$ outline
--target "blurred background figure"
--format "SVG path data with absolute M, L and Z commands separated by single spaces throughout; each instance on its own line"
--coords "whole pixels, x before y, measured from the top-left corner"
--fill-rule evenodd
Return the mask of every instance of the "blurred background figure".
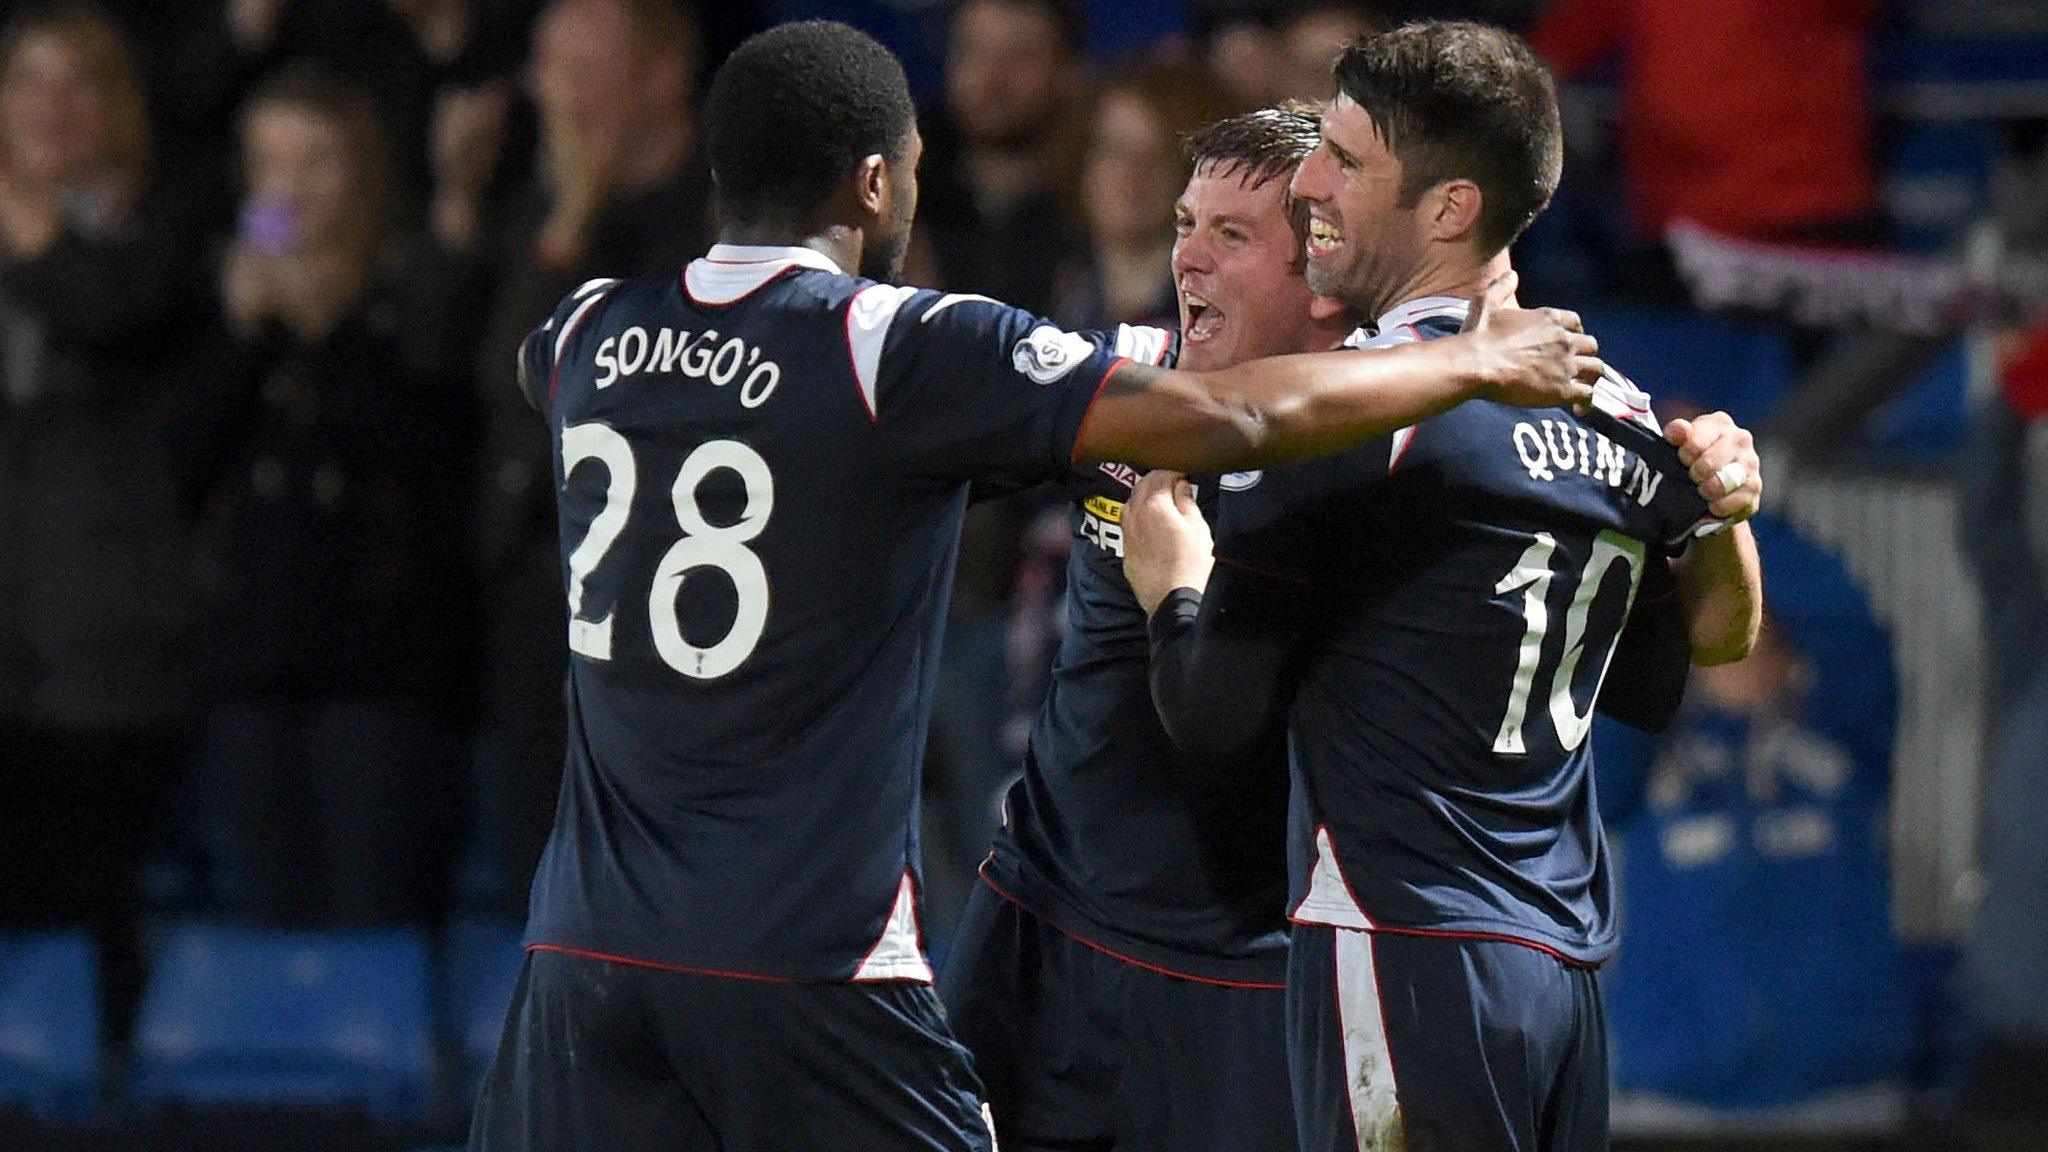
M 1906 1070 L 1915 1042 L 1907 973 L 1892 922 L 1886 827 L 1898 709 L 1890 641 L 1842 563 L 1779 520 L 1760 515 L 1754 523 L 1770 607 L 1753 655 L 1741 663 L 1695 669 L 1683 713 L 1672 729 L 1654 742 L 1603 723 L 1596 745 L 1602 813 L 1618 836 L 1625 942 L 1605 985 L 1615 1038 L 1616 1130 L 1627 1133 L 1894 1132 L 1907 1115 Z
M 1339 51 L 1353 39 L 1398 23 L 1382 6 L 1338 1 L 1280 5 L 1271 14 L 1222 12 L 1206 39 L 1204 61 L 1225 99 L 1237 110 L 1269 106 L 1285 99 L 1327 100 L 1332 93 L 1331 65 Z
M 1682 288 L 1661 254 L 1666 231 L 1680 221 L 1743 239 L 1862 246 L 1880 239 L 1871 142 L 1870 35 L 1877 12 L 1875 0 L 1745 0 L 1708 5 L 1679 0 L 1560 0 L 1545 9 L 1531 40 L 1564 81 L 1579 78 L 1610 62 L 1620 66 L 1618 164 L 1628 207 L 1627 226 L 1642 260 L 1632 291 L 1682 300 Z
M 450 365 L 419 356 L 404 332 L 430 325 L 435 292 L 417 281 L 427 270 L 401 261 L 392 229 L 391 172 L 377 115 L 368 97 L 326 71 L 303 65 L 259 87 L 242 118 L 247 191 L 220 276 L 225 325 L 202 384 L 209 402 L 184 450 L 214 470 L 197 478 L 213 510 L 217 593 L 207 630 L 208 662 L 220 699 L 209 726 L 209 755 L 230 797 L 242 905 L 258 922 L 294 926 L 432 923 L 439 913 L 460 821 L 466 760 L 461 732 L 472 704 L 474 629 L 465 483 L 475 442 L 469 390 Z
M 1085 138 L 1088 77 L 1081 54 L 1085 35 L 1085 16 L 1072 0 L 968 0 L 953 10 L 945 58 L 945 97 L 942 110 L 926 115 L 918 228 L 939 288 L 984 294 L 1042 314 L 1051 308 L 1056 268 L 1085 250 L 1086 238 L 1078 220 L 1074 195 Z
M 1189 174 L 1179 143 L 1185 134 L 1225 115 L 1225 106 L 1210 93 L 1204 73 L 1191 66 L 1155 64 L 1118 76 L 1098 92 L 1082 168 L 1081 193 L 1089 249 L 1060 269 L 1049 317 L 1071 329 L 1108 328 L 1124 322 L 1174 328 L 1178 318 L 1169 262 L 1174 238 L 1175 202 Z
M 112 25 L 89 9 L 68 6 L 17 16 L 0 34 L 0 764 L 0 917 L 10 926 L 85 924 L 100 948 L 107 1037 L 118 1043 L 125 1035 L 143 975 L 137 928 L 140 868 L 167 800 L 187 764 L 196 705 L 189 648 L 194 602 L 190 520 L 174 496 L 166 422 L 189 397 L 178 388 L 197 328 L 194 229 L 176 188 L 156 184 L 143 95 L 129 52 Z
M 1983 397 L 1966 467 L 1962 530 L 1984 605 L 1988 669 L 1989 779 L 1984 796 L 1982 870 L 1985 884 L 1965 958 L 1966 1001 L 1984 1042 L 1965 1094 L 1965 1111 L 1976 1129 L 1974 1148 L 2048 1145 L 2048 983 L 2048 769 L 2048 306 L 2013 315 L 1990 339 L 1998 386 Z M 2040 262 L 2048 249 L 2048 152 L 2009 172 L 1996 243 Z
M 552 822 L 563 754 L 564 601 L 546 430 L 515 387 L 512 372 L 519 340 L 559 300 L 585 279 L 681 268 L 708 244 L 709 176 L 698 146 L 696 115 L 700 41 L 688 14 L 665 0 L 555 0 L 534 24 L 529 85 L 542 143 L 535 170 L 485 244 L 486 271 L 496 298 L 473 368 L 488 420 L 479 516 L 485 635 L 484 741 L 480 777 L 488 854 L 497 862 L 504 905 L 523 917 L 528 886 Z M 440 150 L 437 199 L 477 196 L 486 141 L 472 139 Z M 495 134 L 489 117 L 479 115 L 465 130 L 480 137 Z

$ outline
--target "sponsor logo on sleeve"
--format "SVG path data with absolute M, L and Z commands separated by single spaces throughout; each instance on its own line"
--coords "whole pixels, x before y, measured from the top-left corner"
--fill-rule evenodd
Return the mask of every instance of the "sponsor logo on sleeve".
M 1262 470 L 1225 473 L 1219 477 L 1219 485 L 1223 491 L 1238 492 L 1247 490 L 1258 484 L 1262 478 Z
M 1094 346 L 1087 338 L 1046 325 L 1041 325 L 1019 341 L 1013 350 L 1013 368 L 1039 385 L 1049 385 L 1067 376 L 1093 352 Z

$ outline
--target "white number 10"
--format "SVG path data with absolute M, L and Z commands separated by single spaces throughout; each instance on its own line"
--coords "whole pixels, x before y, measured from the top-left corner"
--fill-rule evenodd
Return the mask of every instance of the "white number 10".
M 1644 548 L 1640 542 L 1612 531 L 1603 531 L 1596 539 L 1565 618 L 1564 652 L 1552 674 L 1549 709 L 1555 731 L 1565 752 L 1580 746 L 1590 729 L 1593 712 L 1591 704 L 1581 713 L 1571 695 L 1571 684 L 1585 650 L 1585 631 L 1592 604 L 1614 562 L 1624 561 L 1628 572 L 1628 601 L 1623 610 L 1624 620 L 1632 604 L 1643 566 Z M 1524 633 L 1507 709 L 1492 748 L 1497 755 L 1526 755 L 1523 727 L 1537 676 L 1549 622 L 1547 600 L 1553 575 L 1549 565 L 1557 545 L 1552 534 L 1539 532 L 1515 565 L 1494 587 L 1498 595 L 1523 589 Z M 1604 678 L 1616 631 L 1602 659 L 1600 681 Z
M 763 532 L 774 505 L 773 477 L 765 460 L 754 449 L 739 441 L 719 440 L 703 443 L 684 460 L 672 491 L 673 512 L 684 536 L 668 549 L 655 568 L 648 604 L 655 649 L 666 665 L 693 679 L 715 679 L 734 671 L 752 654 L 764 631 L 770 598 L 766 571 L 759 556 L 746 546 Z M 634 458 L 626 438 L 603 424 L 565 426 L 562 436 L 565 480 L 585 460 L 598 459 L 608 468 L 604 506 L 568 559 L 569 648 L 587 658 L 603 661 L 612 659 L 612 611 L 593 621 L 583 616 L 584 584 L 624 529 L 638 483 Z M 697 647 L 683 638 L 675 602 L 690 572 L 706 568 L 722 570 L 734 585 L 737 600 L 734 619 L 725 636 L 710 647 Z M 697 501 L 697 488 L 709 475 L 722 468 L 738 474 L 744 485 L 747 500 L 738 522 L 722 527 L 708 523 Z

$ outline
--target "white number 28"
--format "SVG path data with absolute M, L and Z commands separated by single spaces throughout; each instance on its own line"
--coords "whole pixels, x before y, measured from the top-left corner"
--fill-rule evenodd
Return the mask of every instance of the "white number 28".
M 672 669 L 691 678 L 711 680 L 735 671 L 753 652 L 765 629 L 770 596 L 767 574 L 759 555 L 747 547 L 765 528 L 774 506 L 774 481 L 766 461 L 750 446 L 730 439 L 702 443 L 684 459 L 671 493 L 675 516 L 683 535 L 663 556 L 655 568 L 648 602 L 651 630 L 658 655 Z M 594 620 L 584 614 L 584 583 L 625 528 L 639 478 L 627 438 L 604 424 L 589 423 L 564 427 L 562 437 L 565 481 L 583 461 L 600 460 L 607 470 L 604 506 L 569 557 L 568 638 L 571 650 L 594 661 L 612 659 L 612 609 Z M 684 640 L 676 608 L 677 598 L 690 573 L 707 568 L 722 571 L 734 586 L 737 599 L 734 619 L 725 636 L 707 648 Z M 736 523 L 721 527 L 707 522 L 697 499 L 697 489 L 707 477 L 721 468 L 737 473 L 744 485 L 747 501 Z

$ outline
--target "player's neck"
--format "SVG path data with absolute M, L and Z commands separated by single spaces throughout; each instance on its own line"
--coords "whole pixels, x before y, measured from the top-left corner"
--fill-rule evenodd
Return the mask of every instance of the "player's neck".
M 841 270 L 851 274 L 861 266 L 863 251 L 863 236 L 860 230 L 840 224 L 829 224 L 808 233 L 800 227 L 781 225 L 754 224 L 725 226 L 718 229 L 717 242 L 728 245 L 774 247 L 803 247 L 819 252 L 834 262 Z
M 1391 296 L 1376 314 L 1383 316 L 1406 304 L 1431 297 L 1455 297 L 1470 300 L 1477 299 L 1491 282 L 1511 269 L 1508 253 L 1504 250 L 1484 261 L 1475 263 L 1470 258 L 1450 260 L 1440 265 L 1421 269 L 1408 285 Z

